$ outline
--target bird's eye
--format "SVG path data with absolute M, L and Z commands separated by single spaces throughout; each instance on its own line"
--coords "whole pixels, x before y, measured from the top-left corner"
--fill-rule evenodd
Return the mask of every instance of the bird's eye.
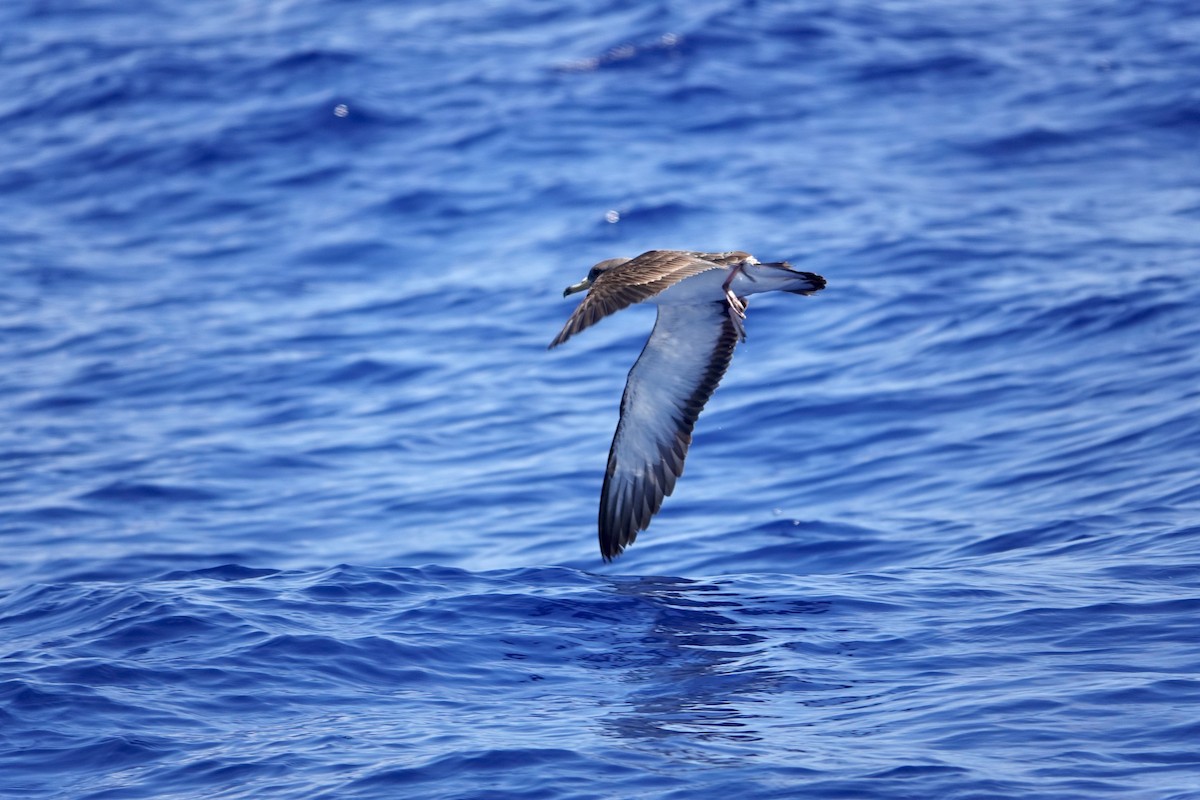
M 593 281 L 597 278 L 600 272 L 597 268 L 592 268 L 589 272 L 587 277 L 589 281 Z

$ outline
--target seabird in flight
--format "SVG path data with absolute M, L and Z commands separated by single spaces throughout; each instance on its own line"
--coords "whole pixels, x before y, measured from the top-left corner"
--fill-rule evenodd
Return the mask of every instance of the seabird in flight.
M 632 258 L 612 258 L 594 265 L 584 280 L 565 289 L 564 296 L 590 289 L 549 348 L 554 348 L 600 319 L 638 302 L 658 305 L 656 324 L 638 360 L 629 372 L 601 493 L 598 522 L 600 550 L 606 562 L 619 555 L 648 525 L 682 472 L 695 421 L 727 369 L 738 341 L 745 341 L 744 321 L 748 295 L 771 291 L 808 295 L 825 288 L 825 280 L 819 275 L 792 269 L 788 262 L 760 263 L 746 252 L 709 253 L 657 249 Z

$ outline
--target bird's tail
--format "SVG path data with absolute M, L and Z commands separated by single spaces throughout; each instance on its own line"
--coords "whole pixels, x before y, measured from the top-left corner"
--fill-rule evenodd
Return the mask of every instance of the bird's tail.
M 824 278 L 817 274 L 793 269 L 790 263 L 784 262 L 758 263 L 754 276 L 756 278 L 762 277 L 768 280 L 773 284 L 772 288 L 781 291 L 803 295 L 811 295 L 825 288 L 827 283 Z

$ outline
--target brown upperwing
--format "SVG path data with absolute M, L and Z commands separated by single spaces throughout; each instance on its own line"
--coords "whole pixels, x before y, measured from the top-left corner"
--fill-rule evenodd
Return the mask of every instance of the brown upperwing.
M 549 348 L 553 348 L 605 317 L 629 306 L 643 301 L 687 278 L 715 268 L 733 265 L 748 257 L 748 253 L 737 251 L 722 253 L 705 253 L 690 251 L 651 250 L 597 276 L 584 299 L 575 310 Z

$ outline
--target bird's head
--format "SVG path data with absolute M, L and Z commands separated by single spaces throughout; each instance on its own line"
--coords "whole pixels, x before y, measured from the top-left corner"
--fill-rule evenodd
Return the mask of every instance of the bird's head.
M 589 289 L 598 277 L 605 272 L 630 260 L 629 258 L 613 258 L 599 262 L 591 268 L 586 278 L 580 282 L 567 287 L 563 292 L 563 296 L 566 297 L 572 294 Z

